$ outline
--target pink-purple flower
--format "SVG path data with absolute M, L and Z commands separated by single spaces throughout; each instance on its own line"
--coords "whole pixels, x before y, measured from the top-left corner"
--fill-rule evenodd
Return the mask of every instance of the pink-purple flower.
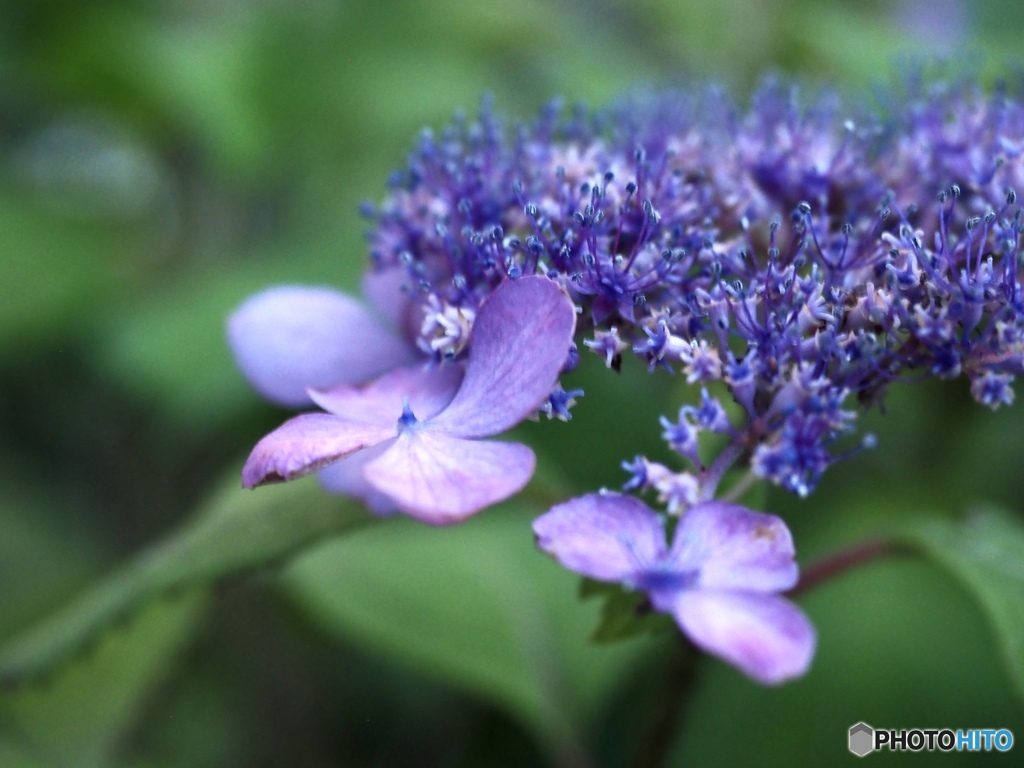
M 504 282 L 483 302 L 473 324 L 464 376 L 459 365 L 427 371 L 417 367 L 395 369 L 361 388 L 348 385 L 308 392 L 311 398 L 326 411 L 296 416 L 262 439 L 253 450 L 242 472 L 245 487 L 300 477 L 361 453 L 369 454 L 359 470 L 365 483 L 411 516 L 435 525 L 457 522 L 518 492 L 533 474 L 535 459 L 532 450 L 523 444 L 480 440 L 503 432 L 536 412 L 553 390 L 567 358 L 575 327 L 575 307 L 562 287 L 546 277 L 532 276 Z
M 691 506 L 676 524 L 670 545 L 667 540 L 664 518 L 635 498 L 617 493 L 604 492 L 585 495 L 556 506 L 533 523 L 538 546 L 567 568 L 599 581 L 617 582 L 646 594 L 654 610 L 671 614 L 687 637 L 698 647 L 729 662 L 761 684 L 777 684 L 806 673 L 816 646 L 815 630 L 801 610 L 778 593 L 795 586 L 798 576 L 791 535 L 781 519 L 724 502 L 708 501 Z

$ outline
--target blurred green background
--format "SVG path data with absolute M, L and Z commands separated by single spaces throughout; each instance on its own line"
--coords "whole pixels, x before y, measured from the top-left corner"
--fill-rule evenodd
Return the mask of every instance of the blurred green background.
M 222 335 L 225 316 L 247 294 L 276 282 L 317 282 L 355 289 L 367 255 L 358 203 L 378 199 L 422 126 L 441 127 L 457 109 L 473 110 L 486 92 L 511 118 L 528 117 L 553 95 L 597 106 L 633 86 L 719 81 L 742 95 L 769 70 L 859 93 L 890 77 L 906 57 L 942 55 L 987 74 L 1011 73 L 1024 25 L 1015 1 L 537 0 L 338 2 L 323 0 L 8 0 L 0 4 L 0 640 L 12 638 L 205 507 L 235 479 L 251 444 L 286 415 L 258 400 L 235 370 Z M 671 638 L 638 639 L 613 649 L 584 646 L 597 607 L 574 605 L 576 580 L 532 551 L 527 522 L 544 504 L 531 498 L 444 535 L 400 522 L 325 543 L 286 565 L 155 599 L 44 677 L 0 694 L 0 765 L 49 767 L 631 765 L 645 737 L 671 651 Z M 882 563 L 829 585 L 802 601 L 822 634 L 818 662 L 808 678 L 778 690 L 759 689 L 715 662 L 700 665 L 670 765 L 814 765 L 847 758 L 845 728 L 859 720 L 891 727 L 1010 727 L 1024 739 L 1024 722 L 982 614 L 956 582 L 932 566 L 907 559 Z M 981 500 L 1019 509 L 1024 487 L 1021 409 L 990 413 L 970 403 L 964 381 L 894 391 L 887 416 L 869 415 L 880 448 L 835 468 L 807 502 L 771 493 L 766 506 L 791 520 L 803 562 L 901 515 L 960 512 Z M 656 415 L 676 406 L 670 391 L 635 409 L 630 381 L 595 375 L 571 425 L 526 425 L 521 431 L 576 491 L 622 482 L 617 462 L 657 443 Z M 546 664 L 572 693 L 536 693 L 553 679 Z M 880 764 L 902 763 L 906 756 L 873 755 Z

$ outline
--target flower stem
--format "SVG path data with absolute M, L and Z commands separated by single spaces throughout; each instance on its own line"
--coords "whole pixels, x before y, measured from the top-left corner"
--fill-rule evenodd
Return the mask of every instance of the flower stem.
M 760 478 L 755 475 L 752 470 L 747 470 L 740 479 L 733 484 L 726 493 L 721 496 L 720 500 L 733 503 L 737 502 Z
M 803 570 L 799 582 L 787 594 L 791 596 L 800 595 L 840 574 L 883 556 L 906 553 L 906 548 L 890 540 L 880 537 L 872 537 L 835 552 L 813 563 Z
M 687 694 L 693 687 L 696 663 L 699 654 L 690 642 L 680 635 L 664 673 L 663 682 L 653 709 L 653 715 L 640 743 L 634 759 L 630 764 L 636 768 L 661 768 L 665 763 L 683 712 Z
M 720 452 L 711 465 L 700 474 L 701 492 L 701 499 L 706 500 L 713 499 L 722 478 L 726 472 L 740 457 L 745 449 L 743 445 L 737 442 L 733 442 Z
M 639 768 L 661 768 L 667 759 L 683 712 L 687 694 L 693 687 L 696 663 L 700 653 L 681 635 L 669 661 L 648 728 L 630 765 Z M 786 594 L 793 597 L 804 593 L 842 573 L 882 557 L 907 552 L 904 546 L 879 536 L 867 539 L 840 550 L 817 561 L 804 570 L 799 583 Z

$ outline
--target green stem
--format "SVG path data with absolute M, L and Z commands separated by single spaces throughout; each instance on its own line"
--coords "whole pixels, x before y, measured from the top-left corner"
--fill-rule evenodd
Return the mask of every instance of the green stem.
M 733 503 L 737 502 L 760 478 L 753 473 L 753 471 L 748 469 L 739 480 L 734 483 L 727 492 L 722 495 L 720 500 L 723 501 Z
M 700 474 L 701 497 L 704 501 L 713 499 L 721 480 L 728 469 L 738 460 L 745 450 L 744 446 L 737 442 L 733 442 L 720 452 L 711 465 Z
M 693 688 L 696 663 L 699 653 L 685 637 L 680 634 L 667 668 L 664 672 L 663 682 L 648 725 L 631 766 L 635 768 L 660 768 L 664 765 L 675 739 L 675 734 L 689 693 Z

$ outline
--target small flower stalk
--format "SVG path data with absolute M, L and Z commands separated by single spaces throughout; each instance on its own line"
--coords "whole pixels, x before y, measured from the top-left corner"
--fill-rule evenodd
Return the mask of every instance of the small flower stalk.
M 966 378 L 972 398 L 993 410 L 1014 402 L 1013 382 L 1024 366 L 1024 293 L 1019 275 L 1022 217 L 1015 190 L 1024 187 L 1024 103 L 1005 93 L 987 94 L 967 83 L 929 83 L 919 78 L 880 110 L 845 103 L 833 94 L 805 95 L 782 83 L 766 82 L 743 110 L 718 91 L 648 94 L 593 112 L 549 106 L 532 122 L 509 129 L 486 104 L 478 117 L 422 136 L 381 204 L 368 207 L 370 256 L 363 303 L 321 287 L 274 287 L 242 304 L 229 321 L 229 339 L 241 369 L 260 393 L 283 406 L 321 409 L 295 417 L 257 443 L 242 472 L 246 488 L 316 473 L 329 490 L 356 496 L 378 514 L 399 511 L 431 524 L 456 523 L 519 492 L 534 474 L 535 456 L 527 445 L 490 440 L 526 418 L 569 420 L 585 391 L 571 378 L 582 354 L 597 355 L 611 376 L 633 363 L 690 385 L 698 396 L 647 428 L 670 448 L 672 467 L 640 455 L 624 461 L 622 492 L 586 492 L 557 504 L 533 524 L 538 546 L 571 571 L 643 592 L 654 610 L 670 615 L 691 642 L 763 684 L 777 684 L 805 674 L 813 657 L 816 635 L 804 612 L 782 595 L 799 580 L 792 537 L 782 519 L 726 500 L 721 481 L 732 468 L 802 497 L 811 496 L 829 466 L 875 444 L 871 435 L 857 435 L 858 410 L 880 403 L 891 385 L 927 377 Z

